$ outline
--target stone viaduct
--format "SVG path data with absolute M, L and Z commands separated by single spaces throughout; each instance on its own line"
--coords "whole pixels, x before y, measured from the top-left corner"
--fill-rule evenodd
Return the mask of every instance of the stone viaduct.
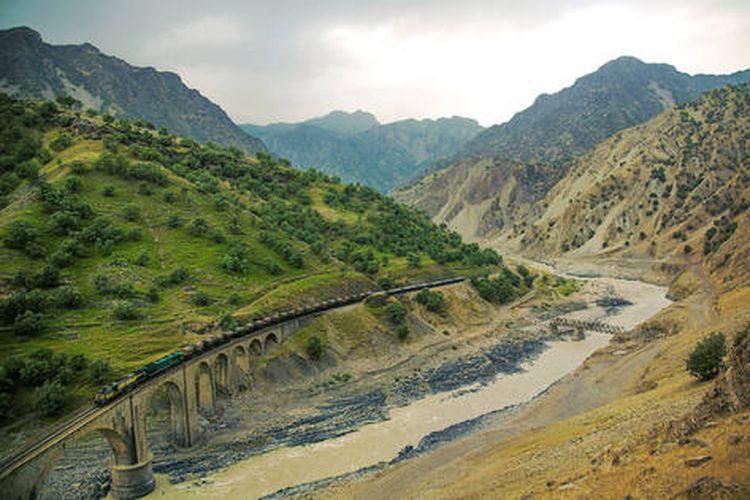
M 216 398 L 219 393 L 229 394 L 249 388 L 252 383 L 250 374 L 251 358 L 268 352 L 287 339 L 307 320 L 303 317 L 290 320 L 233 340 L 221 346 L 194 357 L 141 385 L 126 395 L 103 407 L 91 407 L 81 413 L 29 449 L 22 450 L 11 464 L 3 464 L 0 473 L 0 490 L 6 499 L 24 499 L 36 497 L 48 474 L 71 443 L 91 433 L 97 433 L 107 441 L 113 453 L 110 462 L 111 480 L 111 493 L 116 498 L 135 498 L 146 495 L 154 489 L 155 482 L 152 470 L 152 458 L 146 437 L 146 421 L 151 400 L 157 391 L 167 391 L 170 409 L 171 431 L 177 447 L 187 448 L 199 443 L 201 439 L 198 423 L 199 412 L 210 416 L 215 410 Z

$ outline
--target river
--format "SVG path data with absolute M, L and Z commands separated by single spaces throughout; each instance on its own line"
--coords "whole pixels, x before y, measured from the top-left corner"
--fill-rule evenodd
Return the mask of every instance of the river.
M 236 463 L 221 471 L 209 475 L 202 481 L 170 485 L 164 477 L 159 477 L 157 489 L 153 495 L 168 499 L 194 496 L 212 498 L 255 498 L 273 493 L 281 489 L 348 473 L 380 462 L 393 460 L 405 446 L 417 446 L 423 436 L 495 411 L 528 401 L 577 368 L 595 351 L 608 345 L 610 335 L 587 332 L 586 339 L 579 341 L 565 340 L 548 342 L 548 347 L 535 359 L 524 366 L 521 372 L 499 376 L 489 384 L 428 396 L 404 407 L 390 409 L 388 420 L 367 425 L 347 435 L 310 445 L 277 449 Z M 671 303 L 666 297 L 666 288 L 640 282 L 608 278 L 585 279 L 585 292 L 589 298 L 616 295 L 633 303 L 606 317 L 606 321 L 629 329 L 648 319 Z M 587 309 L 571 313 L 568 317 L 579 319 L 600 319 L 606 314 L 600 307 L 591 306 Z

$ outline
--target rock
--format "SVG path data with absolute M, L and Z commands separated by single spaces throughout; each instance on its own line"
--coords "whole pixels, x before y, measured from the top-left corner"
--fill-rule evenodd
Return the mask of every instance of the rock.
M 556 484 L 555 480 L 548 480 L 546 483 L 547 488 L 551 488 Z
M 685 461 L 685 465 L 688 467 L 699 467 L 703 465 L 712 460 L 712 456 L 708 455 L 701 456 L 692 458 Z
M 734 484 L 725 485 L 722 481 L 714 477 L 709 476 L 705 476 L 694 481 L 679 497 L 685 497 L 690 500 L 695 500 L 711 498 L 712 499 L 724 499 L 737 498 L 740 493 L 740 489 Z

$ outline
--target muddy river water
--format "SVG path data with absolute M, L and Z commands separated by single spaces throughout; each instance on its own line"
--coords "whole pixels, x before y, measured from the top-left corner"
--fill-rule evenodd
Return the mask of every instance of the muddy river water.
M 391 409 L 388 420 L 366 425 L 353 432 L 340 437 L 309 445 L 278 449 L 247 459 L 206 477 L 200 484 L 193 482 L 170 485 L 164 477 L 160 477 L 154 497 L 167 498 L 203 497 L 248 499 L 270 494 L 284 488 L 344 474 L 384 461 L 391 461 L 407 445 L 416 446 L 424 436 L 482 415 L 530 400 L 576 368 L 595 351 L 609 344 L 610 335 L 587 332 L 585 339 L 580 341 L 565 340 L 548 342 L 548 348 L 532 361 L 523 366 L 523 371 L 498 377 L 489 384 L 447 393 L 435 394 L 416 401 L 404 407 Z M 666 288 L 640 282 L 605 278 L 586 279 L 585 289 L 588 299 L 613 295 L 627 299 L 632 305 L 624 307 L 606 317 L 605 321 L 629 329 L 646 320 L 671 303 L 666 297 Z M 571 313 L 568 317 L 579 319 L 602 319 L 606 312 L 591 304 L 587 309 Z

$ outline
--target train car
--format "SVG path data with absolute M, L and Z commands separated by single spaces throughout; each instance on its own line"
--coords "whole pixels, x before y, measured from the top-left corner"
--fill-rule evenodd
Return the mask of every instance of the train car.
M 182 362 L 185 356 L 185 353 L 181 351 L 177 351 L 150 363 L 138 370 L 141 371 L 149 378 L 170 368 Z

